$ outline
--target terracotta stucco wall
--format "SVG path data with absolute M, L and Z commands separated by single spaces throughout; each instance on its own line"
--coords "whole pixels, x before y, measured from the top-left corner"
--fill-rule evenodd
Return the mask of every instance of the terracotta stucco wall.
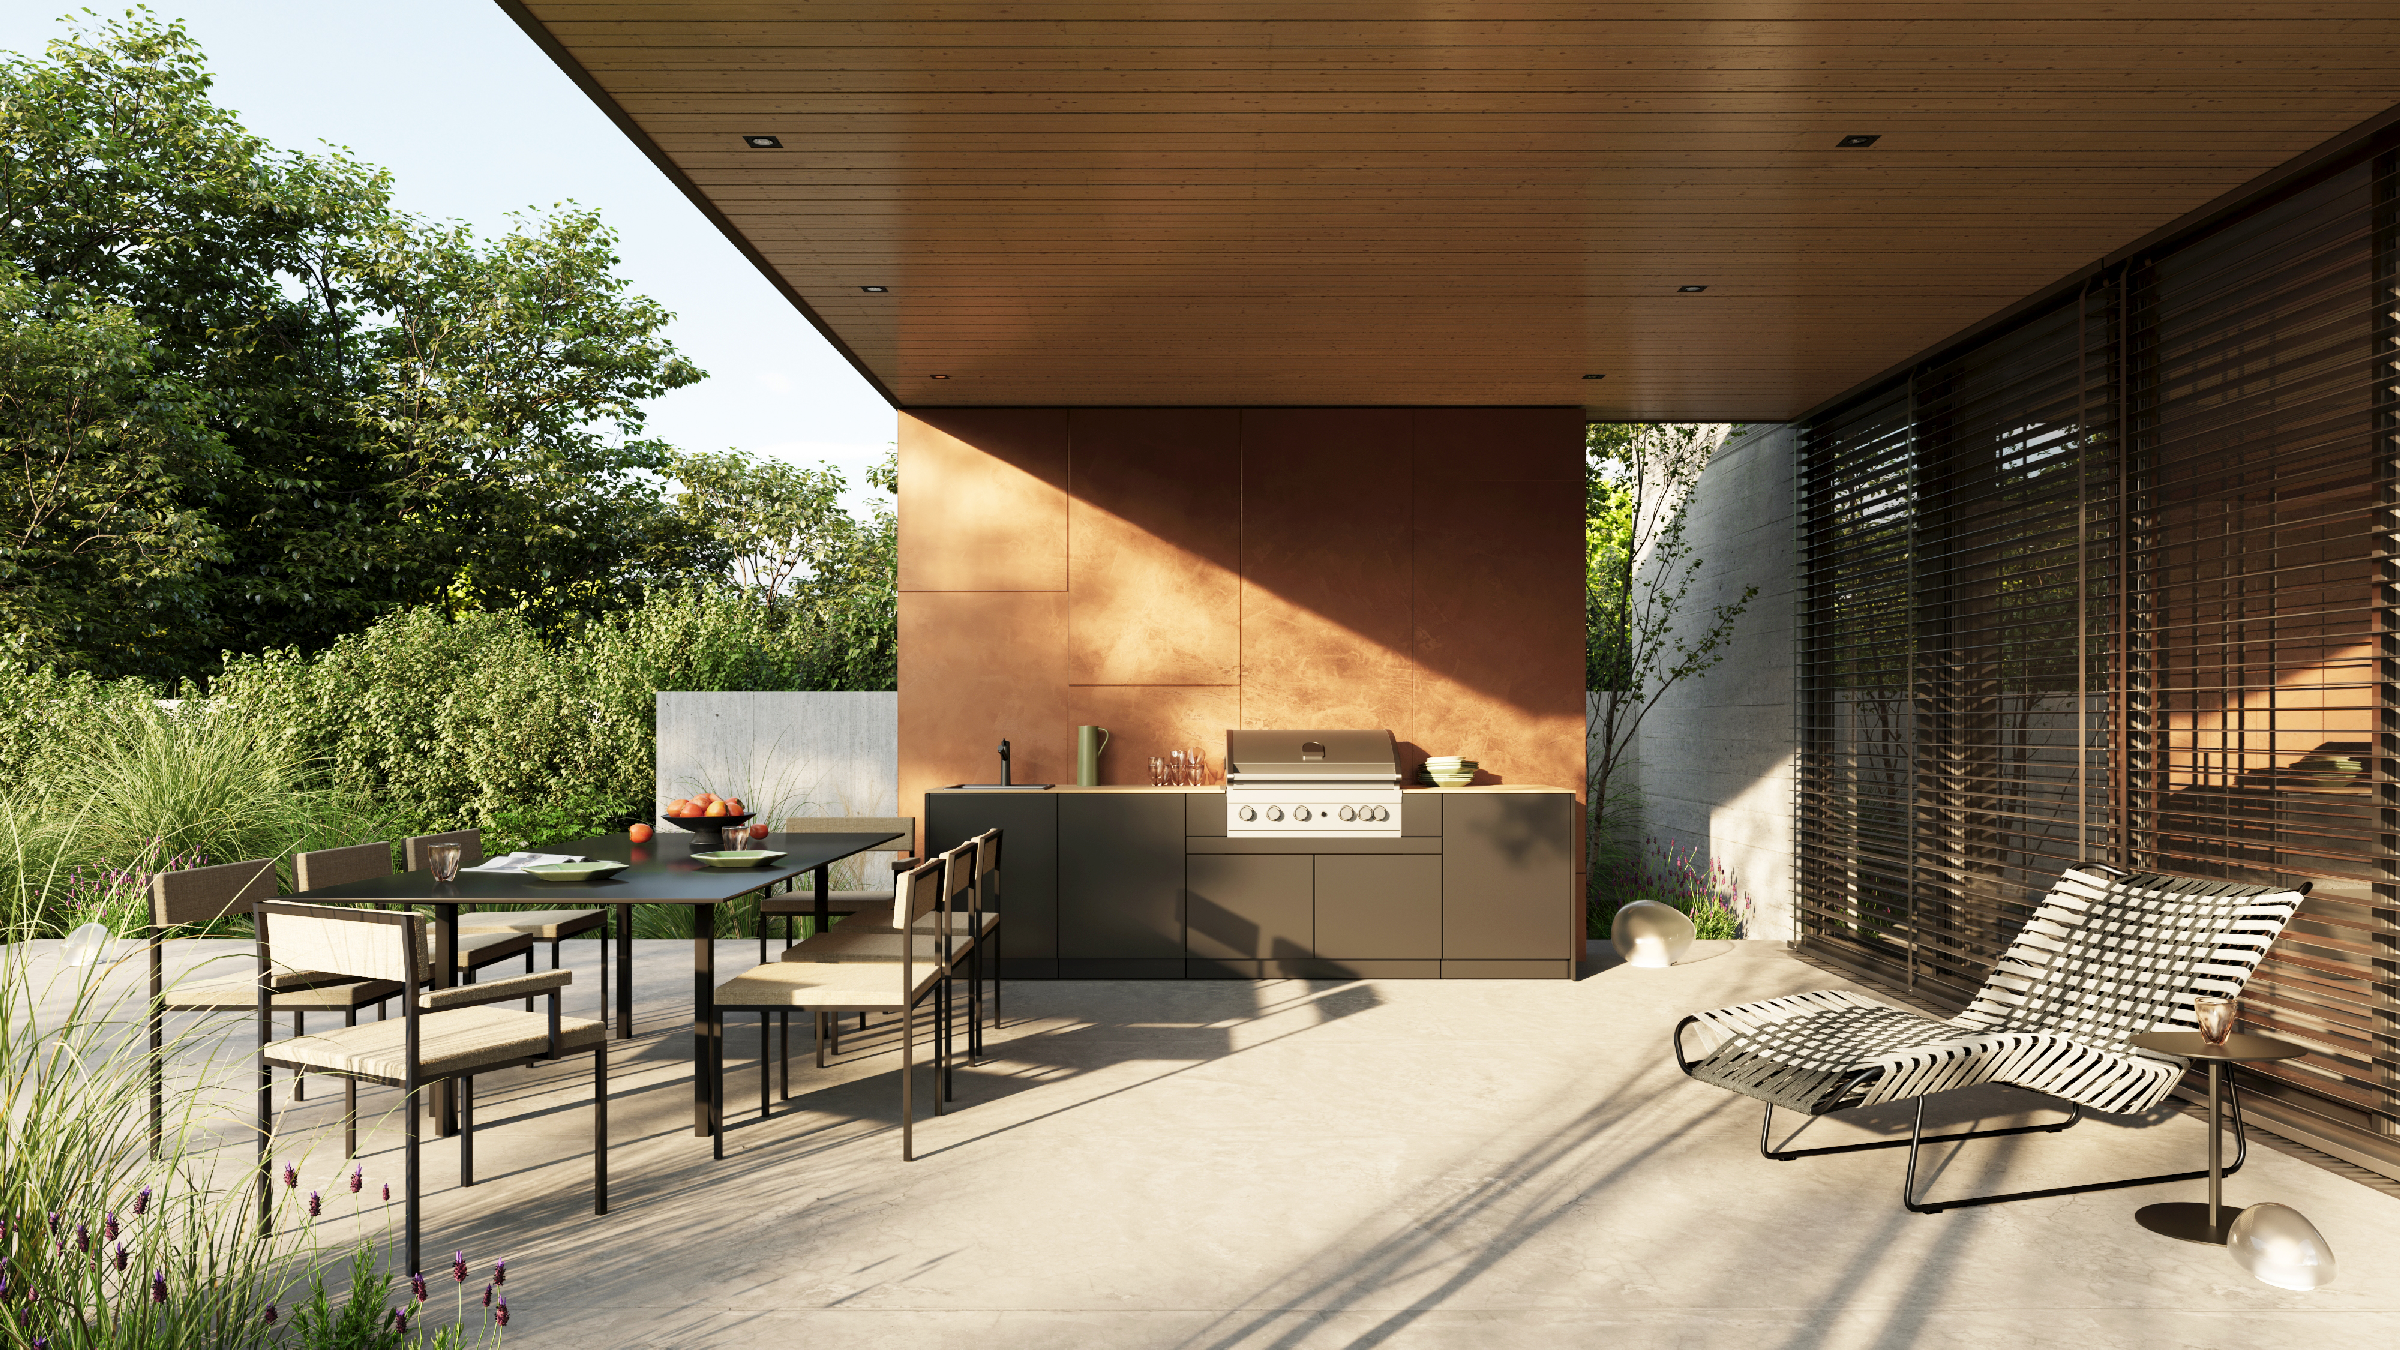
M 997 741 L 1011 739 L 1018 781 L 1073 782 L 1074 727 L 1089 722 L 1112 730 L 1103 782 L 1144 782 L 1147 756 L 1197 744 L 1216 768 L 1228 727 L 1390 727 L 1413 756 L 1461 752 L 1481 759 L 1491 781 L 1579 788 L 1583 777 L 1582 416 L 1576 408 L 1035 409 L 927 410 L 900 416 L 900 789 L 912 809 L 931 786 L 993 780 Z

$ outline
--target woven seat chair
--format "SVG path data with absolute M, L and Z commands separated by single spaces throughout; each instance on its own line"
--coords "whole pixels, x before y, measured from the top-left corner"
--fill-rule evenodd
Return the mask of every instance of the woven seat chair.
M 927 939 L 895 945 L 897 960 L 779 961 L 764 963 L 717 988 L 714 1000 L 717 1011 L 757 1011 L 760 1015 L 760 1115 L 769 1115 L 770 1014 L 798 1011 L 817 1014 L 817 1063 L 824 1065 L 827 1020 L 845 1013 L 891 1013 L 899 1017 L 901 1034 L 902 1160 L 913 1160 L 914 1071 L 917 1009 L 943 988 L 949 971 L 939 959 L 926 959 Z M 922 916 L 944 912 L 944 865 L 937 859 L 915 868 L 901 879 L 894 896 L 894 928 L 911 926 Z M 722 1158 L 725 1123 L 724 1050 L 727 1037 L 719 1035 L 711 1070 L 716 1118 L 711 1122 L 715 1157 Z M 936 1037 L 937 1088 L 944 1068 L 945 1037 Z M 937 1089 L 934 1114 L 943 1115 L 943 1096 Z M 943 932 L 931 939 L 935 944 L 952 935 Z
M 921 864 L 922 860 L 909 855 L 914 847 L 915 819 L 902 817 L 792 816 L 782 822 L 782 833 L 885 833 L 898 847 L 900 856 L 889 861 L 893 879 Z M 770 919 L 781 918 L 786 947 L 793 943 L 798 920 L 815 918 L 816 909 L 815 893 L 791 888 L 784 893 L 761 898 L 758 925 L 761 963 L 771 959 L 767 947 Z M 858 889 L 836 889 L 828 891 L 827 914 L 847 916 L 870 910 L 889 911 L 895 893 L 890 885 L 873 885 Z
M 159 1154 L 164 1134 L 164 1015 L 169 1012 L 217 1013 L 254 1011 L 261 990 L 255 973 L 165 983 L 164 964 L 166 936 L 171 930 L 210 924 L 229 914 L 247 914 L 254 902 L 274 898 L 279 884 L 273 860 L 255 860 L 155 874 L 148 880 L 153 916 L 149 937 L 150 1001 L 148 1024 L 152 1153 Z M 270 982 L 272 1011 L 291 1013 L 294 1036 L 304 1034 L 303 1018 L 308 1011 L 341 1012 L 347 1025 L 355 1025 L 360 1007 L 381 1005 L 399 989 L 394 982 L 352 980 L 325 972 L 278 970 Z M 356 1153 L 356 1085 L 348 1084 L 345 1093 L 345 1157 Z M 295 1069 L 292 1085 L 295 1101 L 303 1097 L 302 1074 Z
M 941 897 L 933 912 L 920 917 L 908 942 L 907 958 L 940 966 L 944 974 L 935 1033 L 944 1064 L 948 1065 L 952 992 L 962 972 L 969 980 L 969 1056 L 980 1057 L 975 991 L 983 944 L 978 941 L 979 917 L 974 910 L 977 845 L 971 840 L 928 861 L 941 871 Z M 903 959 L 903 940 L 887 912 L 862 913 L 781 952 L 781 962 L 895 962 Z M 820 1068 L 824 1050 L 840 1053 L 839 1020 L 828 1018 L 821 1027 Z M 778 1018 L 783 1033 L 784 1097 L 789 1098 L 788 1014 Z M 954 1095 L 954 1083 L 946 1069 L 940 1080 L 945 1101 Z
M 1760 1153 L 1779 1160 L 1906 1145 L 1903 1205 L 1913 1213 L 2193 1179 L 2205 1172 L 2180 1173 L 1924 1204 L 1914 1190 L 1921 1143 L 2064 1130 L 2079 1121 L 2084 1110 L 2136 1114 L 2160 1103 L 2180 1079 L 2187 1061 L 2130 1047 L 2131 1036 L 2155 1030 L 2196 1030 L 2195 995 L 2237 996 L 2308 890 L 2179 878 L 2088 864 L 2067 870 L 2002 956 L 1967 1010 L 1941 1021 L 1841 991 L 1816 991 L 1687 1016 L 1672 1033 L 1677 1064 L 1689 1077 L 1765 1102 Z M 1926 1137 L 1923 1133 L 1925 1097 L 1996 1082 L 2060 1098 L 2071 1109 L 2062 1122 Z M 1909 1139 L 1780 1152 L 1769 1141 L 1777 1105 L 1811 1116 L 1913 1100 L 1917 1105 Z M 1698 1055 L 1687 1055 L 1685 1033 L 1694 1027 L 1707 1043 Z M 2236 1137 L 2245 1147 L 2237 1094 L 2233 1108 Z
M 258 1021 L 256 1128 L 259 1163 L 259 1217 L 263 1233 L 271 1223 L 272 1067 L 282 1066 L 397 1086 L 409 1098 L 431 1084 L 454 1079 L 460 1092 L 460 1186 L 474 1184 L 474 1076 L 588 1051 L 594 1055 L 594 1214 L 607 1213 L 607 1030 L 604 1022 L 561 1017 L 560 996 L 573 974 L 560 970 L 420 992 L 430 974 L 423 917 L 410 910 L 391 912 L 263 900 L 252 907 L 258 934 L 255 1010 Z M 400 986 L 401 1018 L 273 1042 L 270 1006 L 265 987 L 271 972 L 287 967 L 312 969 L 350 978 Z M 420 1112 L 404 1108 L 405 1270 L 420 1271 Z M 484 1006 L 531 995 L 547 995 L 547 1015 Z
M 1000 831 L 993 828 L 940 856 L 945 863 L 945 911 L 920 918 L 916 930 L 921 938 L 930 938 L 943 926 L 953 934 L 952 942 L 937 953 L 958 974 L 963 972 L 968 984 L 968 1060 L 980 1060 L 982 1052 L 981 984 L 987 968 L 993 983 L 993 1026 L 998 1026 L 999 991 L 998 952 L 1001 916 L 990 906 L 998 888 Z M 840 948 L 817 943 L 816 951 L 844 950 L 856 954 L 833 959 L 856 959 L 871 952 L 879 959 L 894 959 L 897 952 L 896 930 L 891 928 L 887 913 L 863 914 L 845 920 L 828 935 L 843 942 Z M 812 945 L 806 942 L 785 951 L 784 960 L 825 959 L 807 955 Z M 839 1048 L 838 1033 L 831 1043 L 836 1053 Z

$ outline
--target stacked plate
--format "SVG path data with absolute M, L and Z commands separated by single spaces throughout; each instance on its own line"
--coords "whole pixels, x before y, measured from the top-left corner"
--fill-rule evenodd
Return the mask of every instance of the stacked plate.
M 1430 756 L 1426 761 L 1422 771 L 1424 781 L 1440 787 L 1463 787 L 1471 783 L 1479 766 L 1478 761 L 1457 756 Z

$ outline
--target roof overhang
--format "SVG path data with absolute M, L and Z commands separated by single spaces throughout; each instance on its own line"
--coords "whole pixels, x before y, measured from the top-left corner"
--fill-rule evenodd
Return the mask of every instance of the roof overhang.
M 1786 420 L 2213 203 L 2389 110 L 2400 60 L 2400 12 L 2387 0 L 1917 0 L 1394 4 L 1387 0 L 1224 0 L 1189 5 L 500 1 L 512 16 L 896 405 L 1580 404 L 1604 420 Z

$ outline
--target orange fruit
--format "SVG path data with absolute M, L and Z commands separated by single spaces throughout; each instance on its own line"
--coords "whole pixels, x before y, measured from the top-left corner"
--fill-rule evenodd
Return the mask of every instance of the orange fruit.
M 710 803 L 703 814 L 707 817 L 724 817 L 731 814 L 722 801 Z
M 745 814 L 745 809 L 740 799 L 728 799 L 726 803 L 731 814 Z
M 748 828 L 750 837 L 755 840 L 765 840 L 769 833 L 768 827 L 764 822 L 751 824 Z
M 641 843 L 648 842 L 653 836 L 653 827 L 646 823 L 637 822 L 632 825 L 629 832 L 631 841 L 635 843 Z
M 677 799 L 667 804 L 666 814 L 670 816 L 682 816 L 696 813 L 693 803 L 687 799 Z

